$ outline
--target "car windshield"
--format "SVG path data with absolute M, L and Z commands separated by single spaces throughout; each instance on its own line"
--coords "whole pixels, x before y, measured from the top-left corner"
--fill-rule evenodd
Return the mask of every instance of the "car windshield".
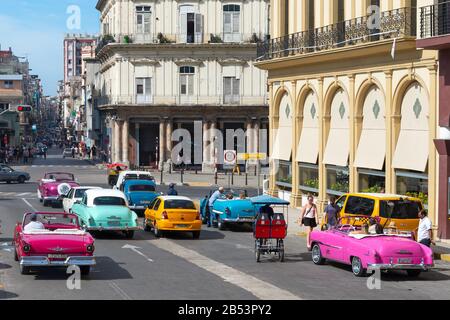
M 74 175 L 69 173 L 49 173 L 45 175 L 45 179 L 50 179 L 58 181 L 74 181 Z
M 75 192 L 74 198 L 81 198 L 83 197 L 85 193 L 88 189 L 76 189 Z
M 76 215 L 70 214 L 62 214 L 40 213 L 36 213 L 37 217 L 37 221 L 43 223 L 48 229 L 53 225 L 58 226 L 58 228 L 64 227 L 69 228 L 78 228 L 78 219 Z M 31 222 L 30 217 L 31 219 L 31 214 L 28 214 L 25 218 L 24 222 L 24 226 Z
M 193 202 L 189 200 L 184 200 L 178 199 L 176 200 L 166 200 L 164 203 L 165 210 L 166 209 L 181 209 L 196 210 L 196 208 Z
M 126 203 L 124 199 L 120 197 L 107 196 L 104 196 L 100 197 L 96 197 L 94 200 L 93 204 L 99 206 L 126 206 Z
M 153 185 L 132 185 L 129 187 L 129 191 L 132 192 L 155 192 L 156 189 L 155 188 Z
M 420 202 L 400 199 L 398 200 L 380 201 L 380 216 L 384 218 L 401 219 L 418 219 L 418 214 L 422 207 Z

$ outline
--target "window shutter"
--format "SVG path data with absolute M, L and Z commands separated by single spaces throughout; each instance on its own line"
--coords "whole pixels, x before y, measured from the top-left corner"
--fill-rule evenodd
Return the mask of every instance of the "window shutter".
M 235 33 L 239 33 L 240 31 L 240 14 L 238 13 L 234 13 L 233 16 L 233 27 L 232 32 Z
M 146 78 L 145 81 L 145 94 L 146 96 L 150 96 L 151 94 L 151 78 Z
M 137 33 L 142 33 L 143 31 L 143 18 L 142 14 L 137 14 L 136 19 L 136 29 Z
M 227 77 L 225 77 L 224 80 L 224 96 L 226 97 L 231 96 L 232 92 L 232 90 L 231 85 L 232 87 L 231 80 L 233 78 Z
M 145 13 L 144 16 L 144 28 L 143 32 L 146 33 L 150 33 L 150 13 Z
M 230 13 L 226 12 L 224 14 L 224 33 L 231 33 L 232 31 L 232 15 Z
M 194 93 L 194 75 L 190 75 L 186 77 L 188 77 L 188 93 L 189 95 L 193 95 Z
M 235 78 L 232 78 L 233 82 L 233 86 L 232 91 L 233 96 L 240 96 L 240 80 Z
M 187 93 L 186 89 L 187 89 L 186 83 L 187 77 L 186 75 L 181 75 L 180 78 L 180 92 L 182 95 L 186 95 Z
M 142 78 L 136 78 L 136 94 L 143 94 L 144 92 L 144 82 Z
M 182 43 L 186 43 L 187 41 L 187 15 L 186 13 L 182 13 L 180 16 L 180 42 Z
M 196 43 L 200 43 L 202 42 L 203 26 L 203 16 L 200 14 L 195 14 L 195 41 Z

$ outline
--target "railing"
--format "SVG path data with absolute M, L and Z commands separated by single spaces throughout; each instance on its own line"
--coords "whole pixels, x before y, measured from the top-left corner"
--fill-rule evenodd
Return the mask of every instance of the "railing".
M 421 8 L 420 19 L 421 19 L 420 24 L 421 31 L 420 34 L 421 38 L 425 38 L 438 36 L 448 34 L 450 34 L 450 1 L 428 6 L 426 6 Z
M 261 61 L 320 51 L 386 39 L 391 39 L 403 36 L 416 36 L 416 8 L 407 7 L 389 11 L 381 12 L 379 18 L 372 15 L 357 18 L 340 22 L 323 27 L 296 33 L 262 42 L 258 44 L 257 49 L 258 60 Z M 379 23 L 374 23 L 379 20 Z
M 98 105 L 150 105 L 148 106 L 157 105 L 210 105 L 214 106 L 225 105 L 256 105 L 267 106 L 267 96 L 224 96 L 220 95 L 214 96 L 190 95 L 176 95 L 154 96 L 145 96 L 145 97 L 134 95 L 104 95 L 98 98 Z

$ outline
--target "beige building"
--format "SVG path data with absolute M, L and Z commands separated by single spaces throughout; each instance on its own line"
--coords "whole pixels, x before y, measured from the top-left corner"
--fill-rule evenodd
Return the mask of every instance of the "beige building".
M 270 193 L 287 197 L 298 207 L 305 194 L 315 193 L 322 208 L 329 194 L 338 195 L 347 192 L 384 192 L 418 196 L 426 202 L 433 222 L 437 224 L 436 207 L 438 195 L 436 191 L 436 152 L 433 142 L 437 135 L 437 51 L 416 49 L 419 14 L 417 8 L 434 3 L 431 1 L 389 0 L 381 1 L 337 0 L 271 0 L 271 40 L 259 45 L 257 67 L 268 71 L 270 108 L 271 152 L 273 160 L 272 171 Z
M 108 128 L 102 141 L 110 145 L 112 161 L 128 162 L 133 166 L 152 166 L 161 168 L 168 164 L 173 146 L 172 133 L 177 128 L 188 130 L 193 137 L 195 121 L 200 122 L 200 129 L 204 134 L 211 129 L 227 130 L 268 128 L 267 87 L 267 73 L 255 67 L 256 53 L 256 43 L 264 39 L 268 32 L 269 0 L 242 1 L 226 1 L 212 0 L 198 1 L 152 0 L 136 1 L 126 0 L 122 1 L 100 0 L 97 5 L 101 18 L 103 40 L 98 48 L 97 58 L 100 62 L 100 95 L 99 108 L 106 117 Z M 200 165 L 205 170 L 212 170 L 212 164 L 217 157 L 207 147 L 209 137 L 204 136 L 203 155 Z M 258 139 L 247 139 L 247 148 L 257 152 Z M 192 159 L 194 159 L 195 148 L 192 144 Z

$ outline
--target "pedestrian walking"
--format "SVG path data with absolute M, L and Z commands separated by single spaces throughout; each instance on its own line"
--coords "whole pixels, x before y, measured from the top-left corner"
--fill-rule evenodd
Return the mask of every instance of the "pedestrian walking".
M 324 211 L 324 218 L 326 219 L 327 225 L 327 230 L 331 229 L 337 225 L 338 217 L 340 210 L 340 208 L 335 204 L 336 200 L 335 196 L 330 196 L 329 200 L 329 204 L 326 207 Z
M 169 189 L 167 194 L 170 196 L 178 196 L 178 193 L 175 188 L 175 184 L 173 183 L 172 182 L 169 186 Z
M 416 241 L 428 247 L 431 247 L 431 244 L 435 245 L 435 242 L 433 241 L 432 232 L 432 223 L 430 219 L 428 217 L 428 212 L 425 210 L 421 210 L 418 215 L 420 219 L 419 226 L 416 232 Z
M 91 159 L 94 160 L 95 160 L 97 155 L 96 156 L 97 150 L 97 149 L 95 145 L 93 145 L 91 149 Z
M 75 146 L 72 146 L 71 148 L 72 158 L 75 158 Z
M 312 231 L 316 228 L 318 224 L 318 220 L 317 207 L 315 203 L 314 202 L 314 197 L 311 195 L 307 197 L 308 203 L 304 206 L 302 207 L 300 217 L 299 223 L 301 226 L 303 225 L 307 227 L 307 247 L 309 251 L 311 249 L 310 244 L 310 235 Z
M 29 153 L 29 149 L 25 148 L 23 152 L 23 158 L 24 164 L 27 164 L 28 163 Z

